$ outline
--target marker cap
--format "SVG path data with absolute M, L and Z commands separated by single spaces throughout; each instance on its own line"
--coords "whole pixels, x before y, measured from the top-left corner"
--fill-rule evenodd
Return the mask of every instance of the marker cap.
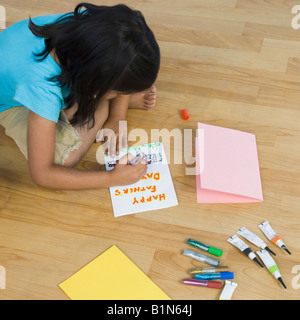
M 208 288 L 212 288 L 221 289 L 222 287 L 222 282 L 218 281 L 214 281 L 208 280 L 207 285 Z
M 209 251 L 209 253 L 219 257 L 221 257 L 223 252 L 222 250 L 212 247 L 209 247 L 208 253 Z
M 227 280 L 234 279 L 234 273 L 232 272 L 222 272 L 221 274 L 221 278 L 219 279 L 223 280 Z
M 217 266 L 220 264 L 220 261 L 218 260 L 207 256 L 205 260 L 205 263 L 209 264 L 216 267 Z

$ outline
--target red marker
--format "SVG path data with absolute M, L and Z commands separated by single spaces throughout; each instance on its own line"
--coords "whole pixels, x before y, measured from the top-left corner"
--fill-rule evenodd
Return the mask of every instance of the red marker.
M 222 287 L 222 282 L 218 281 L 206 280 L 186 279 L 184 279 L 181 281 L 185 284 L 197 286 L 212 288 L 221 289 Z
M 189 118 L 189 116 L 186 110 L 184 109 L 182 109 L 181 112 L 182 116 L 184 120 L 188 120 Z

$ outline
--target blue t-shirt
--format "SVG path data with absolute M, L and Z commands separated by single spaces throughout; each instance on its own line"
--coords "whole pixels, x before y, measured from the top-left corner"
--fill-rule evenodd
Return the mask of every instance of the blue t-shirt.
M 36 37 L 28 28 L 28 19 L 14 24 L 0 33 L 0 112 L 16 106 L 24 106 L 42 117 L 57 123 L 60 112 L 64 107 L 64 97 L 68 92 L 64 90 L 55 82 L 49 81 L 48 78 L 57 75 L 61 73 L 61 68 L 55 61 L 50 54 L 42 61 L 36 61 L 33 52 L 38 53 L 42 52 L 45 47 L 44 38 Z M 56 14 L 32 18 L 32 21 L 38 25 L 43 25 L 51 23 L 63 15 L 61 14 Z

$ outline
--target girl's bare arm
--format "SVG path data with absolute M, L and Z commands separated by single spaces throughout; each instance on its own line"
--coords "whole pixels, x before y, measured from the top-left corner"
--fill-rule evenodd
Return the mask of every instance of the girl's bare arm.
M 133 183 L 141 179 L 146 172 L 146 166 L 142 164 L 134 165 L 136 166 L 119 165 L 112 171 L 107 172 L 101 171 L 85 171 L 74 168 L 65 167 L 53 164 L 55 148 L 55 129 L 56 123 L 45 119 L 30 111 L 28 127 L 28 156 L 29 168 L 32 179 L 38 185 L 49 188 L 60 189 L 81 189 L 104 188 L 116 185 L 124 185 Z

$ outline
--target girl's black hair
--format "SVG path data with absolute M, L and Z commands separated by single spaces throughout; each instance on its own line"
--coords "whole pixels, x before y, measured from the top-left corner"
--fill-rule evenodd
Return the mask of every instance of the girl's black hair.
M 73 124 L 84 125 L 88 123 L 94 126 L 94 115 L 97 105 L 104 94 L 111 90 L 115 90 L 128 94 L 142 91 L 151 87 L 157 78 L 160 64 L 160 52 L 159 47 L 152 32 L 148 26 L 141 12 L 131 9 L 125 5 L 107 6 L 99 6 L 88 3 L 81 3 L 76 6 L 74 13 L 65 14 L 53 23 L 42 26 L 35 25 L 29 18 L 29 28 L 34 35 L 45 38 L 45 49 L 39 53 L 34 53 L 35 57 L 40 61 L 46 58 L 54 48 L 62 70 L 61 74 L 54 76 L 49 80 L 57 82 L 60 87 L 66 86 L 70 89 L 70 93 L 65 99 L 65 107 L 70 108 L 76 101 L 79 107 L 71 122 Z

